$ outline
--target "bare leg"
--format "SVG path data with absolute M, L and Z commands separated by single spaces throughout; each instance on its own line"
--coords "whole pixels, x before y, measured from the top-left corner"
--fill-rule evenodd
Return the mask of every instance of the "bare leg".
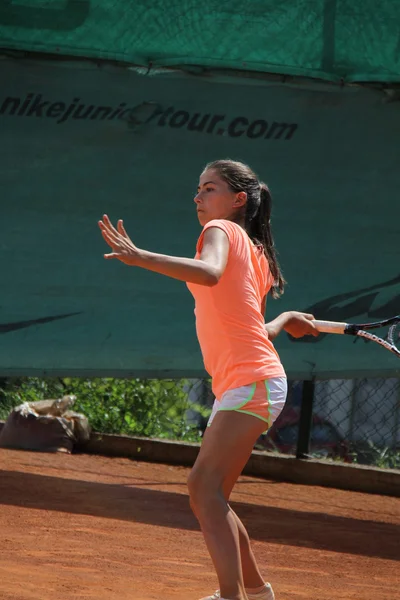
M 261 574 L 251 547 L 248 534 L 242 522 L 233 510 L 231 508 L 231 511 L 235 518 L 239 534 L 239 539 L 242 571 L 244 584 L 246 588 L 256 588 L 264 584 L 264 580 Z
M 264 581 L 252 550 L 248 534 L 243 524 L 231 507 L 229 507 L 236 520 L 237 527 L 238 527 L 241 558 L 241 561 L 244 584 L 246 588 L 256 588 L 263 585 Z M 229 501 L 230 495 L 240 473 L 239 473 L 231 479 L 227 479 L 224 483 L 224 495 L 227 501 Z
M 228 505 L 224 488 L 234 484 L 244 467 L 259 436 L 266 427 L 261 420 L 249 415 L 232 411 L 221 411 L 215 417 L 212 425 L 204 438 L 199 454 L 188 481 L 189 492 L 192 507 L 199 521 L 207 547 L 216 569 L 220 587 L 221 597 L 231 600 L 246 600 L 246 593 L 244 587 L 241 552 L 241 545 L 246 553 L 248 547 L 249 566 L 246 563 L 250 576 L 253 563 L 247 533 L 238 518 Z M 260 585 L 264 580 L 250 577 L 251 582 L 246 585 Z

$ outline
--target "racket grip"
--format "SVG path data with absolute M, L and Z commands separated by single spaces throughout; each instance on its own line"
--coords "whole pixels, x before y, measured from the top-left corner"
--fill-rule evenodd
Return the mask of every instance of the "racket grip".
M 318 320 L 313 320 L 312 322 L 319 332 L 328 333 L 340 334 L 344 334 L 346 329 L 347 323 L 337 322 Z

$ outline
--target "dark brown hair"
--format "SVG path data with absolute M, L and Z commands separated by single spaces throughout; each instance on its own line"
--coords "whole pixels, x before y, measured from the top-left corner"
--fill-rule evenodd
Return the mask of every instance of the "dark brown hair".
M 282 274 L 277 260 L 274 242 L 271 230 L 271 219 L 272 199 L 270 191 L 267 185 L 259 180 L 257 176 L 249 166 L 240 162 L 227 159 L 223 160 L 217 160 L 207 164 L 204 170 L 214 169 L 234 193 L 238 193 L 242 191 L 247 194 L 247 201 L 245 209 L 245 229 L 251 240 L 255 243 L 262 246 L 267 259 L 274 282 L 270 292 L 274 298 L 278 297 L 283 293 L 285 281 Z

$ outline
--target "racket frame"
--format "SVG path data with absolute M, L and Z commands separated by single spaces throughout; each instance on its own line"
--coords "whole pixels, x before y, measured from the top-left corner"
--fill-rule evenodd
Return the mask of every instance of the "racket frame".
M 338 322 L 318 320 L 314 320 L 313 322 L 317 329 L 322 333 L 343 334 L 361 337 L 367 340 L 376 342 L 396 355 L 400 357 L 400 351 L 396 346 L 393 339 L 394 330 L 397 324 L 400 323 L 400 315 L 384 320 L 371 323 L 357 324 L 352 324 L 344 322 Z M 368 333 L 368 330 L 379 328 L 390 325 L 387 339 L 384 339 L 374 334 Z

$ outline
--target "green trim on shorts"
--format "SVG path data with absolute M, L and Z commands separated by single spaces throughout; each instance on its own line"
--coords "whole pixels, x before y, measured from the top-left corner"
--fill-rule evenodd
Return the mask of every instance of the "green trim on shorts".
M 266 419 L 258 414 L 249 411 L 243 410 L 237 410 L 238 413 L 239 412 L 253 416 L 258 418 L 263 421 L 267 423 L 269 428 L 269 419 Z M 230 409 L 232 410 L 236 410 L 237 409 Z
M 270 424 L 271 419 L 270 408 L 270 388 L 268 380 L 264 380 L 264 382 L 267 394 L 268 412 L 268 417 L 266 418 L 263 417 L 258 414 L 249 411 L 243 410 L 238 410 L 238 412 L 241 412 L 255 417 L 267 423 L 268 427 L 266 431 L 268 431 L 271 425 Z
M 221 411 L 230 411 L 247 412 L 239 410 L 252 399 L 254 395 L 256 388 L 256 386 L 257 382 L 256 382 L 252 384 L 252 388 L 250 392 L 248 397 L 246 398 L 244 402 L 235 407 L 229 408 L 218 408 L 217 413 Z M 213 423 L 208 422 L 206 427 L 210 427 Z M 254 414 L 249 412 L 248 414 L 249 414 L 253 415 Z M 253 416 L 257 416 L 259 415 L 255 415 Z
M 256 383 L 251 384 L 252 388 L 250 392 L 248 397 L 240 404 L 234 407 L 230 408 L 222 408 L 224 407 L 218 408 L 217 412 L 222 411 L 232 411 L 239 410 L 249 402 L 253 397 L 256 390 L 257 381 Z
M 239 405 L 235 407 L 229 408 L 218 408 L 217 412 L 224 411 L 234 411 L 239 412 L 253 416 L 267 423 L 269 430 L 270 426 L 271 417 L 270 410 L 270 388 L 268 380 L 264 380 L 264 384 L 266 389 L 267 394 L 268 412 L 268 416 L 269 417 L 265 418 L 256 413 L 242 409 L 253 397 L 256 390 L 257 382 L 252 384 L 252 389 L 249 395 L 244 402 Z M 209 423 L 208 426 L 212 426 Z
M 271 404 L 270 397 L 271 399 L 270 390 L 269 380 L 267 379 L 264 381 L 267 393 L 268 414 L 268 420 L 267 418 L 268 428 L 272 427 L 271 426 L 271 414 L 270 407 L 271 409 Z

